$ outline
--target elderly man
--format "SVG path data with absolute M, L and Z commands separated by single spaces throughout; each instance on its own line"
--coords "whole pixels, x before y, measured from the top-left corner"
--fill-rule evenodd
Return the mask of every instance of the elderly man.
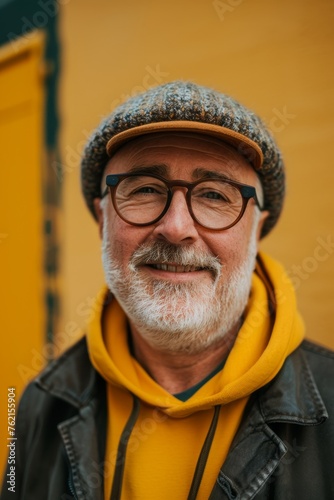
M 296 308 L 295 294 L 287 276 L 279 263 L 258 251 L 259 240 L 271 230 L 279 218 L 284 198 L 284 170 L 279 150 L 260 119 L 234 100 L 211 89 L 185 82 L 170 82 L 133 98 L 114 111 L 93 135 L 84 152 L 82 164 L 83 193 L 88 206 L 97 221 L 102 239 L 102 256 L 107 286 L 98 297 L 86 336 L 48 368 L 27 389 L 20 404 L 17 441 L 17 498 L 26 500 L 47 499 L 176 499 L 334 499 L 334 443 L 333 400 L 334 355 L 327 350 L 304 340 L 304 327 Z M 5 484 L 3 498 L 13 498 Z

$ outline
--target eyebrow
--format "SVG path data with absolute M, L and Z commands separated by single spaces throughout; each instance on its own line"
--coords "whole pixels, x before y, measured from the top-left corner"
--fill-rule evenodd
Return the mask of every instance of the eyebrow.
M 147 175 L 154 174 L 167 178 L 169 177 L 168 173 L 169 169 L 168 165 L 161 163 L 163 164 L 143 165 L 136 165 L 130 168 L 128 172 L 131 173 L 135 173 L 143 175 Z M 217 178 L 223 181 L 229 180 L 239 182 L 241 181 L 233 176 L 224 174 L 220 172 L 209 170 L 203 167 L 197 167 L 192 174 L 193 179 L 196 180 L 202 179 L 204 180 L 208 179 Z
M 167 177 L 168 170 L 168 166 L 165 164 L 154 164 L 152 165 L 136 165 L 130 168 L 128 172 L 131 173 L 135 173 L 145 175 L 149 175 L 154 174 L 159 175 L 163 177 Z
M 209 170 L 203 167 L 199 167 L 194 170 L 193 175 L 194 179 L 198 180 L 199 179 L 208 179 L 217 178 L 223 181 L 229 180 L 237 182 L 241 181 L 233 176 L 224 174 L 224 173 Z

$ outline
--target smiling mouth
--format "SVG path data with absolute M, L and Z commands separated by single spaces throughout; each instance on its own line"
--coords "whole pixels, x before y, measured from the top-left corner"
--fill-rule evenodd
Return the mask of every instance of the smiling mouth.
M 184 266 L 182 265 L 169 264 L 155 263 L 148 263 L 147 265 L 152 268 L 154 269 L 166 271 L 176 273 L 187 273 L 199 271 L 203 271 L 207 270 L 206 268 L 189 265 Z

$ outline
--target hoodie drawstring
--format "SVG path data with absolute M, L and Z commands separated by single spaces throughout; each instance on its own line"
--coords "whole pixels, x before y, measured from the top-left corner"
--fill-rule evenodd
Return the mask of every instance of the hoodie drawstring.
M 197 463 L 190 490 L 188 496 L 188 500 L 194 500 L 196 499 L 207 461 L 216 430 L 221 406 L 219 405 L 214 407 L 214 415 L 207 435 L 204 443 Z
M 117 457 L 115 470 L 111 493 L 110 500 L 119 500 L 121 497 L 122 485 L 124 470 L 126 455 L 127 446 L 131 433 L 139 415 L 140 405 L 139 399 L 135 396 L 132 397 L 134 398 L 132 411 L 128 420 L 123 430 L 120 440 L 117 452 Z
M 120 440 L 117 452 L 117 458 L 110 500 L 120 500 L 121 496 L 123 478 L 127 446 L 130 436 L 139 414 L 140 406 L 139 399 L 134 396 L 133 408 L 129 418 L 123 430 Z M 220 405 L 214 407 L 214 415 L 197 463 L 188 497 L 188 500 L 196 500 L 198 492 L 204 472 L 216 430 L 218 422 L 220 410 Z

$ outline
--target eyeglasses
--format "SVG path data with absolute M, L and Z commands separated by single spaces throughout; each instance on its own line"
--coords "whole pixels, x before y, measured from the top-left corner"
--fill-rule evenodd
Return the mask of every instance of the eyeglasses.
M 187 189 L 186 200 L 189 212 L 193 220 L 205 228 L 213 230 L 223 230 L 234 226 L 242 217 L 251 198 L 255 200 L 256 205 L 262 210 L 257 197 L 256 189 L 252 186 L 229 180 L 223 180 L 219 178 L 202 179 L 192 183 L 181 180 L 174 180 L 170 181 L 158 175 L 153 174 L 145 175 L 134 173 L 107 175 L 106 180 L 107 187 L 102 197 L 110 190 L 112 202 L 116 212 L 123 221 L 135 226 L 146 226 L 156 223 L 165 215 L 169 208 L 173 197 L 173 188 L 179 187 Z

